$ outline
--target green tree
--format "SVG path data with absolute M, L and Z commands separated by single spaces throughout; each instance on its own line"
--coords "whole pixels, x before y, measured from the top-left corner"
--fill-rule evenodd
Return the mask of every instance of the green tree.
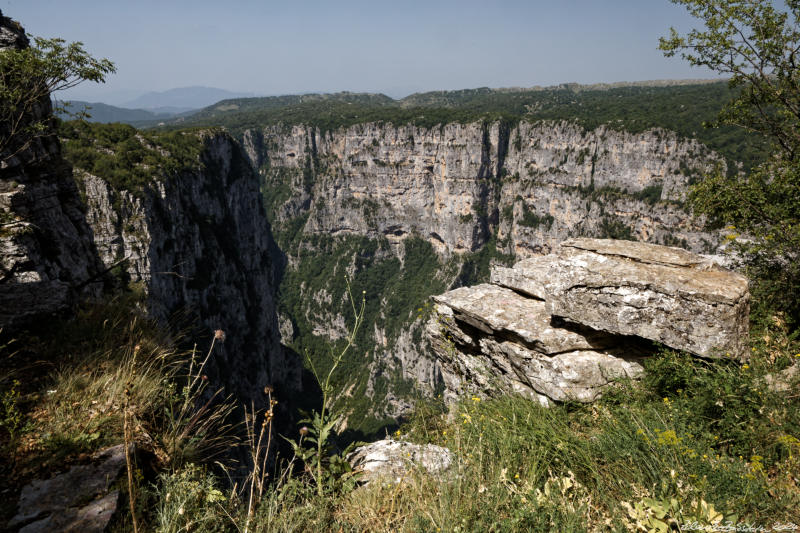
M 0 155 L 0 160 L 5 161 L 24 151 L 38 138 L 52 133 L 51 115 L 43 111 L 52 92 L 74 87 L 85 81 L 104 82 L 106 75 L 115 72 L 115 65 L 107 59 L 95 59 L 86 52 L 81 42 L 67 43 L 62 39 L 52 39 L 34 38 L 34 46 L 0 50 Z
M 732 245 L 745 260 L 756 283 L 754 289 L 761 302 L 788 312 L 795 321 L 800 317 L 800 144 L 800 71 L 798 64 L 800 45 L 800 0 L 785 0 L 782 4 L 760 0 L 671 0 L 686 7 L 690 13 L 704 23 L 705 28 L 680 35 L 673 27 L 669 36 L 660 40 L 660 47 L 668 57 L 678 54 L 692 65 L 706 67 L 728 77 L 736 96 L 724 106 L 712 127 L 728 124 L 740 126 L 767 139 L 771 144 L 771 157 L 748 173 L 718 170 L 692 189 L 690 199 L 695 211 L 709 216 L 711 221 L 727 224 Z

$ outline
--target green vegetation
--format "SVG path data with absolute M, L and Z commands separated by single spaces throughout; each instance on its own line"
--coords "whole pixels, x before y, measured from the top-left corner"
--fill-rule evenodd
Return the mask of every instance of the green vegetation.
M 52 119 L 37 108 L 48 101 L 52 92 L 72 88 L 85 81 L 103 82 L 106 75 L 115 72 L 114 64 L 106 59 L 97 60 L 87 53 L 80 42 L 66 44 L 63 39 L 52 39 L 34 38 L 34 45 L 21 49 L 6 49 L 0 56 L 0 143 L 0 153 L 4 162 L 27 149 L 37 139 L 52 134 Z
M 750 275 L 756 282 L 754 292 L 762 305 L 788 312 L 789 319 L 796 325 L 800 323 L 800 133 L 800 70 L 797 65 L 796 54 L 800 44 L 800 5 L 794 0 L 778 3 L 749 0 L 738 2 L 687 0 L 675 0 L 705 25 L 704 30 L 693 30 L 683 37 L 673 28 L 669 37 L 661 39 L 660 46 L 667 56 L 679 54 L 691 64 L 706 67 L 730 77 L 731 97 L 722 109 L 715 124 L 719 127 L 739 126 L 741 130 L 762 135 L 768 142 L 769 158 L 742 175 L 717 172 L 695 186 L 689 198 L 695 211 L 708 215 L 717 226 L 727 224 L 732 245 L 744 259 Z
M 723 520 L 766 527 L 795 520 L 800 498 L 797 482 L 800 470 L 800 396 L 768 388 L 765 376 L 800 360 L 800 345 L 779 318 L 755 324 L 750 363 L 710 362 L 664 349 L 647 363 L 644 381 L 624 383 L 593 404 L 562 404 L 546 409 L 524 397 L 462 398 L 449 417 L 437 401 L 418 404 L 416 415 L 395 433 L 405 440 L 447 447 L 455 456 L 451 470 L 438 479 L 413 468 L 399 485 L 376 483 L 359 488 L 356 477 L 330 446 L 318 462 L 312 452 L 329 439 L 316 440 L 308 427 L 287 438 L 295 443 L 294 454 L 277 461 L 255 499 L 251 483 L 230 487 L 211 469 L 207 454 L 192 454 L 193 460 L 165 461 L 155 473 L 135 468 L 136 515 L 140 530 L 153 531 L 453 531 L 660 531 L 692 524 L 709 525 Z M 168 335 L 134 314 L 134 300 L 121 299 L 84 309 L 75 321 L 62 322 L 4 348 L 3 363 L 35 350 L 47 365 L 57 364 L 61 372 L 50 374 L 17 365 L 3 385 L 4 397 L 15 398 L 18 438 L 10 444 L 5 424 L 1 427 L 4 476 L 13 488 L 32 475 L 40 475 L 122 438 L 124 405 L 134 406 L 138 432 L 146 430 L 160 453 L 166 452 L 174 414 L 181 411 L 199 372 L 186 373 L 187 356 L 174 350 Z M 219 425 L 183 441 L 192 447 L 197 441 L 239 443 Z M 113 531 L 130 531 L 132 515 L 121 513 L 114 523 Z M 322 381 L 335 396 L 334 379 Z M 132 390 L 131 402 L 123 400 L 126 386 Z M 344 370 L 329 364 L 333 377 Z M 328 422 L 343 413 L 334 409 Z
M 247 129 L 276 125 L 305 124 L 326 131 L 371 122 L 391 123 L 395 125 L 410 124 L 427 128 L 449 123 L 491 122 L 500 121 L 511 126 L 521 120 L 575 121 L 589 130 L 602 125 L 615 129 L 639 132 L 652 128 L 670 129 L 687 138 L 696 138 L 726 158 L 732 172 L 738 161 L 747 169 L 762 161 L 766 154 L 762 137 L 747 134 L 731 125 L 705 129 L 704 124 L 713 120 L 722 104 L 736 94 L 725 82 L 690 85 L 658 86 L 635 85 L 626 87 L 597 88 L 568 85 L 544 89 L 496 90 L 486 88 L 418 94 L 396 101 L 382 95 L 360 95 L 347 93 L 230 100 L 239 107 L 221 112 L 218 105 L 184 119 L 172 128 L 190 125 L 223 125 L 238 137 Z
M 139 131 L 132 126 L 121 124 L 92 124 L 82 121 L 61 123 L 58 133 L 63 140 L 63 156 L 76 168 L 101 177 L 118 190 L 127 190 L 135 194 L 140 193 L 156 176 L 165 177 L 200 167 L 203 148 L 201 131 L 181 131 L 157 133 Z
M 454 267 L 441 265 L 429 242 L 412 236 L 402 243 L 403 262 L 391 253 L 388 241 L 359 236 L 335 237 L 302 233 L 291 226 L 283 231 L 276 230 L 276 238 L 283 249 L 298 250 L 296 266 L 286 271 L 279 289 L 279 310 L 292 319 L 295 334 L 290 346 L 300 354 L 309 354 L 320 373 L 327 372 L 331 363 L 327 356 L 330 336 L 340 336 L 339 326 L 333 326 L 329 336 L 315 331 L 315 323 L 335 323 L 337 316 L 346 317 L 350 315 L 345 276 L 349 276 L 353 293 L 365 295 L 364 327 L 358 329 L 353 348 L 340 363 L 341 372 L 334 378 L 334 388 L 339 391 L 352 389 L 352 393 L 342 399 L 337 408 L 348 411 L 348 426 L 369 434 L 393 421 L 375 419 L 371 416 L 374 399 L 366 396 L 367 378 L 364 362 L 379 349 L 375 336 L 375 327 L 380 328 L 388 339 L 396 339 L 401 330 L 411 325 L 417 318 L 416 310 L 423 307 L 430 295 L 443 292 L 454 274 Z M 413 394 L 413 385 L 409 383 L 395 383 L 400 387 L 395 392 Z M 324 307 L 313 298 L 325 297 Z M 334 343 L 334 349 L 342 349 L 341 340 Z M 343 325 L 349 329 L 354 325 L 346 321 Z
M 538 228 L 542 225 L 545 230 L 549 230 L 554 222 L 554 218 L 551 214 L 537 215 L 535 211 L 530 209 L 524 202 L 522 205 L 522 216 L 518 223 L 522 225 L 533 228 Z

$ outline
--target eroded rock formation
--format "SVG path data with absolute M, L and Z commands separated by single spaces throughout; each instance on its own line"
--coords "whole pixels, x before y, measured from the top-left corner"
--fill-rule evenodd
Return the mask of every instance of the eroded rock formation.
M 300 388 L 299 361 L 282 350 L 276 311 L 272 237 L 259 192 L 258 181 L 236 142 L 226 133 L 201 133 L 203 145 L 199 167 L 166 176 L 155 172 L 151 181 L 139 191 L 119 190 L 102 178 L 81 172 L 77 173 L 88 207 L 87 217 L 94 231 L 97 248 L 105 265 L 115 265 L 119 260 L 130 282 L 140 283 L 147 293 L 148 310 L 152 316 L 165 320 L 177 311 L 197 319 L 209 341 L 214 330 L 221 329 L 227 334 L 225 342 L 216 346 L 209 371 L 215 382 L 224 384 L 242 400 L 262 402 L 264 385 L 273 385 L 279 396 L 288 397 Z
M 99 285 L 91 283 L 101 270 L 90 229 L 85 220 L 85 213 L 69 166 L 62 157 L 59 142 L 55 134 L 45 134 L 28 141 L 25 135 L 12 135 L 10 124 L 0 124 L 0 134 L 9 140 L 0 156 L 0 329 L 8 333 L 63 311 L 69 307 L 80 293 L 98 294 Z M 15 22 L 0 13 L 0 50 L 27 48 L 28 40 L 23 29 Z M 50 100 L 47 96 L 35 104 L 28 115 L 21 117 L 22 125 L 41 121 L 46 128 L 52 112 Z
M 748 330 L 749 298 L 747 280 L 704 257 L 680 249 L 642 243 L 597 239 L 573 239 L 563 242 L 552 254 L 523 260 L 512 268 L 494 267 L 490 284 L 460 288 L 434 298 L 437 308 L 427 328 L 441 366 L 449 401 L 468 393 L 496 394 L 509 391 L 526 394 L 546 404 L 549 400 L 589 402 L 597 398 L 615 380 L 640 377 L 642 371 L 641 360 L 652 350 L 651 341 L 706 357 L 747 358 L 746 342 Z

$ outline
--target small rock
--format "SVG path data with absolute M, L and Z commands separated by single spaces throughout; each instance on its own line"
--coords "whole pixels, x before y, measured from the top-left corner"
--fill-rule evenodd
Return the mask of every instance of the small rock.
M 374 442 L 358 448 L 346 457 L 355 471 L 363 472 L 362 481 L 369 482 L 381 479 L 390 482 L 400 482 L 415 468 L 422 468 L 432 475 L 441 475 L 449 469 L 453 460 L 451 452 L 446 448 L 430 444 L 421 445 L 388 439 Z

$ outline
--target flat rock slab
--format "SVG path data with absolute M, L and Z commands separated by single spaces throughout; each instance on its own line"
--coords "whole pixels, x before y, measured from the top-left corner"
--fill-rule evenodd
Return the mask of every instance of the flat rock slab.
M 361 480 L 367 482 L 378 480 L 390 482 L 401 482 L 414 468 L 421 468 L 433 475 L 441 475 L 449 469 L 453 461 L 452 453 L 446 448 L 430 444 L 422 445 L 388 439 L 374 442 L 358 448 L 346 457 L 348 461 L 354 469 L 363 473 Z
M 109 492 L 111 485 L 116 481 L 125 465 L 125 447 L 121 444 L 100 451 L 94 455 L 90 464 L 73 466 L 66 472 L 45 480 L 35 480 L 23 488 L 18 505 L 18 513 L 9 523 L 9 527 L 26 526 L 19 531 L 31 532 L 46 531 L 77 531 L 91 533 L 104 531 L 117 507 L 118 491 Z
M 491 270 L 490 283 L 508 288 L 540 300 L 545 300 L 547 296 L 545 283 L 547 278 L 538 274 L 548 270 L 554 256 L 535 256 L 516 263 L 513 268 L 494 266 Z
M 662 343 L 667 346 L 705 357 L 746 359 L 750 356 L 745 346 L 749 325 L 749 294 L 747 278 L 727 270 L 710 259 L 682 249 L 636 242 L 600 239 L 572 239 L 562 243 L 554 254 L 537 258 L 535 262 L 522 262 L 515 277 L 499 271 L 494 276 L 508 287 L 521 292 L 531 292 L 531 286 L 544 295 L 547 313 L 598 330 L 621 335 L 632 335 Z
M 451 309 L 455 318 L 470 325 L 486 334 L 515 341 L 543 354 L 554 354 L 567 351 L 601 349 L 620 342 L 610 335 L 585 328 L 581 331 L 566 329 L 553 325 L 544 301 L 528 298 L 510 289 L 489 284 L 482 284 L 476 286 L 459 288 L 432 298 L 436 303 L 444 305 Z
M 465 394 L 493 395 L 507 393 L 522 394 L 545 405 L 551 400 L 589 402 L 598 398 L 613 382 L 626 378 L 639 378 L 643 371 L 639 361 L 642 352 L 625 337 L 595 332 L 586 328 L 569 329 L 552 323 L 543 301 L 528 298 L 508 289 L 491 285 L 479 285 L 474 287 L 456 289 L 436 298 L 435 313 L 426 328 L 441 367 L 447 401 L 454 401 Z

